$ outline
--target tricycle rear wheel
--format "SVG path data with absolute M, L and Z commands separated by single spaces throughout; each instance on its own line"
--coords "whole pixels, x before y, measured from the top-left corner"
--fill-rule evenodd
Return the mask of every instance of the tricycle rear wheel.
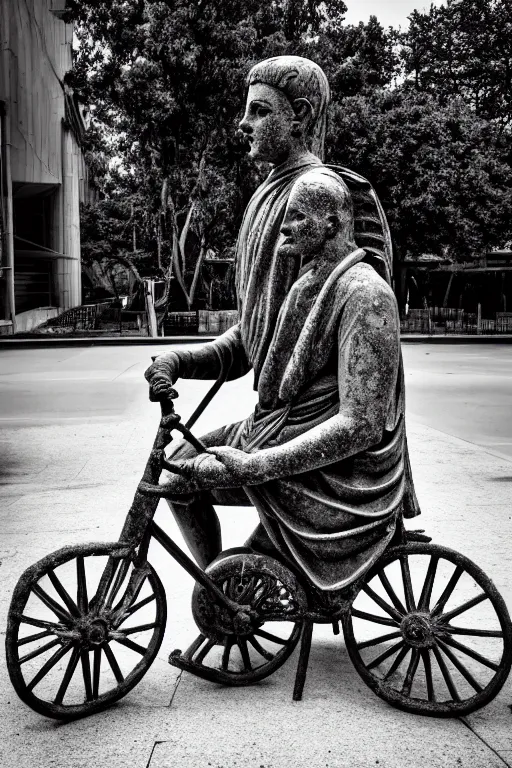
M 20 698 L 35 711 L 52 718 L 69 720 L 96 713 L 123 697 L 141 680 L 156 656 L 164 635 L 166 616 L 165 591 L 155 571 L 147 561 L 138 566 L 134 561 L 134 553 L 119 542 L 66 547 L 44 558 L 26 570 L 16 586 L 9 611 L 6 638 L 7 666 L 12 683 Z
M 431 544 L 410 543 L 389 549 L 365 577 L 350 609 L 343 619 L 346 647 L 357 672 L 373 691 L 392 705 L 409 712 L 432 716 L 447 717 L 466 715 L 485 705 L 495 697 L 507 679 L 512 663 L 512 625 L 506 605 L 493 583 L 479 567 L 466 557 L 448 548 Z

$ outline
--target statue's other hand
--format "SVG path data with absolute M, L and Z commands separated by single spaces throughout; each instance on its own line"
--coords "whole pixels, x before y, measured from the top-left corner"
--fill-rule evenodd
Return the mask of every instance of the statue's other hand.
M 166 399 L 174 399 L 178 397 L 178 392 L 172 387 L 179 376 L 179 360 L 175 354 L 171 353 L 157 357 L 152 364 L 145 372 L 145 377 L 149 384 L 149 399 L 154 402 L 159 402 Z
M 215 446 L 208 448 L 208 453 L 213 455 L 216 459 L 232 477 L 238 481 L 237 487 L 245 485 L 257 484 L 265 480 L 261 475 L 261 468 L 255 454 L 251 454 L 228 446 Z

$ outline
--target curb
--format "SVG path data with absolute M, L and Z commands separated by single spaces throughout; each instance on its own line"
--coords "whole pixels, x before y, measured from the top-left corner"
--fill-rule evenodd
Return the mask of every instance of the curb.
M 85 347 L 102 346 L 147 345 L 198 344 L 215 340 L 216 335 L 205 335 L 203 336 L 186 336 L 142 337 L 135 336 L 123 337 L 92 337 L 70 338 L 61 337 L 57 338 L 34 338 L 0 337 L 0 349 L 19 349 L 65 347 Z M 502 335 L 420 335 L 408 334 L 401 337 L 402 344 L 418 343 L 431 344 L 512 344 L 512 334 Z
M 204 335 L 205 336 L 142 337 L 135 336 L 119 337 L 108 337 L 96 338 L 92 337 L 70 338 L 63 337 L 55 338 L 28 338 L 0 337 L 0 349 L 19 349 L 65 347 L 78 347 L 140 345 L 160 345 L 202 343 L 214 340 L 215 336 Z
M 401 336 L 401 343 L 408 343 L 446 344 L 485 344 L 489 343 L 494 344 L 512 344 L 512 334 L 494 335 L 455 335 L 433 335 L 407 334 Z

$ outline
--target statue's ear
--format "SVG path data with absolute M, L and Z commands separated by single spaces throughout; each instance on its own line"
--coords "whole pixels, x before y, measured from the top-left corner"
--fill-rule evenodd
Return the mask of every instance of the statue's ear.
M 294 133 L 297 135 L 304 132 L 309 125 L 313 117 L 314 111 L 311 102 L 305 98 L 298 98 L 293 101 L 293 108 L 295 113 L 296 119 L 294 122 Z
M 340 229 L 341 225 L 340 219 L 336 214 L 331 214 L 327 216 L 327 237 L 330 239 L 334 238 L 338 233 Z

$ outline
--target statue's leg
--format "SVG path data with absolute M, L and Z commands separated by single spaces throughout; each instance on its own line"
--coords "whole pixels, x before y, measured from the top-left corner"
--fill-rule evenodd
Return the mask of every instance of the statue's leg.
M 221 526 L 209 493 L 198 493 L 191 494 L 185 499 L 167 500 L 185 541 L 191 553 L 200 567 L 204 569 L 219 553 L 222 548 Z
M 204 568 L 222 551 L 222 543 L 220 523 L 213 503 L 249 505 L 249 502 L 242 489 L 224 489 L 218 499 L 215 491 L 210 492 L 206 491 L 177 496 L 167 500 L 188 548 L 200 567 Z M 240 424 L 226 426 L 202 436 L 201 440 L 208 446 L 233 445 L 240 430 Z M 169 455 L 170 461 L 191 458 L 197 454 L 196 450 L 188 443 L 183 443 L 178 449 Z

